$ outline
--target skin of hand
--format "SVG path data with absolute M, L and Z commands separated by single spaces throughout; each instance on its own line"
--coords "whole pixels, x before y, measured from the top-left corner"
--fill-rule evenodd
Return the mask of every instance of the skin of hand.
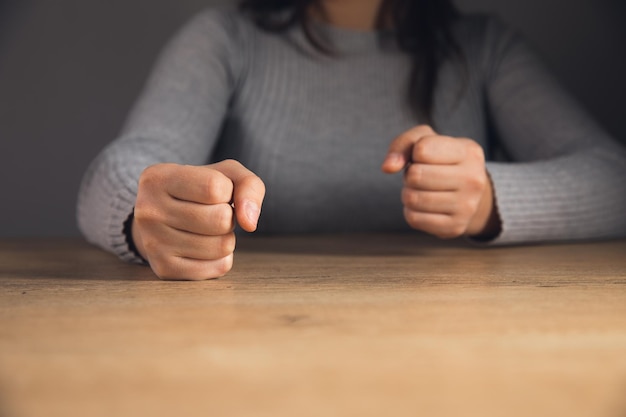
M 265 192 L 265 186 L 261 179 L 235 160 L 227 160 L 204 166 L 191 166 L 172 164 L 156 164 L 145 169 L 140 176 L 132 226 L 132 239 L 138 251 L 149 263 L 155 274 L 162 279 L 185 280 L 202 280 L 223 276 L 232 268 L 235 245 L 235 220 L 245 231 L 252 232 L 256 229 Z
M 500 230 L 500 220 L 495 207 L 492 185 L 486 170 L 484 153 L 480 145 L 471 139 L 450 137 L 439 135 L 429 125 L 419 125 L 405 132 L 392 141 L 382 167 L 384 173 L 395 173 L 404 169 L 404 186 L 402 190 L 402 200 L 404 207 L 404 217 L 410 226 L 442 238 L 453 238 L 465 235 L 481 239 L 488 239 L 496 236 Z

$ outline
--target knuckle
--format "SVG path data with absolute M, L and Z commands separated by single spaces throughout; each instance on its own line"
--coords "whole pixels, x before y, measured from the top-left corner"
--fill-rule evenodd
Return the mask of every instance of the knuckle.
M 133 217 L 136 224 L 144 225 L 162 223 L 163 221 L 163 216 L 158 208 L 148 204 L 139 201 L 135 208 Z
M 409 166 L 407 170 L 407 180 L 409 184 L 417 187 L 421 184 L 423 177 L 424 173 L 424 169 L 422 164 L 416 164 L 414 163 Z
M 206 187 L 205 191 L 206 195 L 211 196 L 218 200 L 226 200 L 231 198 L 232 190 L 232 182 L 229 180 L 220 172 L 216 170 L 210 170 L 206 178 L 204 186 Z
M 138 184 L 139 189 L 151 189 L 160 186 L 162 183 L 167 171 L 169 170 L 171 164 L 154 164 L 156 165 L 151 165 L 144 169 L 140 175 L 139 179 Z
M 414 212 L 410 210 L 405 208 L 404 212 L 404 216 L 405 220 L 411 227 L 416 229 L 420 229 L 422 225 L 420 221 L 419 222 L 419 217 Z
M 219 254 L 218 256 L 223 257 L 227 256 L 233 253 L 235 249 L 236 243 L 235 233 L 229 233 L 229 234 L 222 236 L 220 239 L 218 250 Z
M 423 160 L 427 158 L 428 154 L 428 143 L 427 138 L 423 138 L 423 139 L 419 141 L 414 145 L 413 150 L 413 159 L 416 160 Z
M 146 181 L 154 178 L 159 176 L 160 174 L 160 169 L 161 165 L 159 164 L 155 164 L 157 165 L 151 165 L 145 168 L 140 175 L 140 179 Z
M 215 277 L 220 277 L 225 275 L 232 269 L 233 263 L 233 258 L 232 254 L 225 257 L 215 261 L 214 270 L 215 273 L 211 275 Z
M 466 229 L 466 223 L 462 221 L 458 220 L 456 220 L 446 229 L 447 235 L 445 238 L 449 238 L 450 239 L 458 237 L 464 234 Z
M 231 206 L 226 204 L 215 206 L 214 223 L 218 234 L 226 233 L 232 230 L 234 223 L 233 210 Z
M 234 159 L 230 158 L 222 161 L 223 164 L 226 165 L 230 166 L 234 168 L 240 168 L 244 166 L 238 161 Z
M 417 230 L 421 230 L 425 228 L 424 227 L 422 223 L 414 219 L 410 220 L 407 220 L 407 223 L 413 228 Z
M 483 175 L 475 174 L 477 175 L 472 175 L 468 177 L 466 181 L 468 189 L 472 191 L 480 191 L 484 189 L 486 185 L 486 179 L 484 175 Z
M 417 128 L 422 134 L 426 135 L 430 135 L 435 134 L 434 130 L 433 129 L 430 125 L 426 124 L 421 124 L 417 126 Z
M 473 160 L 478 161 L 485 161 L 484 151 L 482 147 L 476 142 L 470 139 L 465 139 L 466 147 L 466 153 L 467 157 Z
M 216 168 L 218 171 L 223 172 L 221 168 L 222 166 L 224 169 L 224 171 L 229 172 L 238 172 L 243 169 L 245 170 L 246 169 L 242 163 L 235 159 L 229 158 L 230 159 L 225 159 L 215 164 L 213 164 Z
M 240 185 L 245 188 L 252 190 L 252 191 L 261 195 L 264 195 L 266 190 L 264 182 L 255 174 L 252 174 L 247 176 L 242 179 Z
M 413 207 L 417 205 L 417 196 L 414 195 L 416 194 L 414 191 L 406 187 L 402 189 L 401 195 L 401 199 L 404 206 L 409 207 Z
M 157 260 L 150 259 L 150 266 L 154 273 L 161 279 L 172 279 L 177 278 L 177 275 L 172 267 L 169 263 L 162 259 L 155 259 Z

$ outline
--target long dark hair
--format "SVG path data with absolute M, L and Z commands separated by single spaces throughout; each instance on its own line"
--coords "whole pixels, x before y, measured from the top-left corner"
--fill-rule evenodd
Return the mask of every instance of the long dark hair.
M 434 96 L 440 66 L 447 58 L 456 58 L 465 66 L 465 61 L 460 48 L 454 38 L 452 32 L 452 24 L 460 15 L 451 0 L 382 0 L 377 19 L 377 29 L 384 28 L 386 22 L 391 22 L 396 35 L 396 41 L 400 49 L 411 55 L 413 64 L 409 81 L 408 104 L 424 122 L 432 123 L 433 105 Z M 250 14 L 254 22 L 262 29 L 273 32 L 281 32 L 297 25 L 301 27 L 308 41 L 319 51 L 332 54 L 332 47 L 323 43 L 313 32 L 308 12 L 311 7 L 315 8 L 323 14 L 323 8 L 319 0 L 240 0 L 240 9 Z

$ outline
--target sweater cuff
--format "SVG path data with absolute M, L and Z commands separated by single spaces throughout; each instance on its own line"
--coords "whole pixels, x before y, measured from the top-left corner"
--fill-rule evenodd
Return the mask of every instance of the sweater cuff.
M 565 158 L 524 163 L 508 163 L 488 162 L 487 166 L 494 188 L 494 196 L 500 216 L 502 229 L 501 234 L 490 243 L 495 244 L 505 244 L 528 243 L 611 237 L 616 233 L 615 225 L 623 224 L 623 213 L 614 208 L 624 206 L 624 197 L 615 196 L 615 179 L 603 171 L 610 170 L 610 164 L 600 158 L 583 155 L 573 155 Z M 594 175 L 597 181 L 589 181 L 587 176 Z
M 109 237 L 110 246 L 115 254 L 122 260 L 131 263 L 147 265 L 146 260 L 141 257 L 136 249 L 130 233 L 130 228 L 134 213 L 134 207 L 135 195 L 129 190 L 123 188 L 118 196 L 116 206 L 114 209 L 110 225 Z
M 132 236 L 132 225 L 134 218 L 134 208 L 133 210 L 126 220 L 123 225 L 123 232 L 128 249 L 135 257 L 127 260 L 134 263 L 140 263 L 148 266 L 148 262 L 141 255 L 137 249 Z
M 553 193 L 559 194 L 556 188 L 555 178 L 540 169 L 533 169 L 525 164 L 487 162 L 487 168 L 493 187 L 494 202 L 499 213 L 501 224 L 500 234 L 495 238 L 486 242 L 474 241 L 478 243 L 498 245 L 537 242 L 547 240 L 553 240 L 559 236 L 564 237 L 568 234 L 558 209 L 551 200 L 559 197 Z

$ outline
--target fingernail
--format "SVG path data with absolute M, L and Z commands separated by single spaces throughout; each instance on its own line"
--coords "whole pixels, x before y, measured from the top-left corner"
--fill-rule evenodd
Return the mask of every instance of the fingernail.
M 260 213 L 260 209 L 258 205 L 255 203 L 251 201 L 247 201 L 245 204 L 245 212 L 248 219 L 256 228 L 256 224 L 257 225 Z

